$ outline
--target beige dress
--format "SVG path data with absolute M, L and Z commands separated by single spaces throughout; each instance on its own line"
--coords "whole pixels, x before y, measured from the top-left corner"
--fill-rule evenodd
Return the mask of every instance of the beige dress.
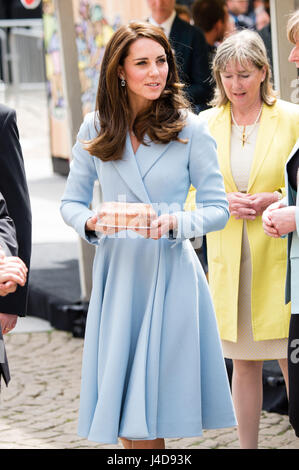
M 232 359 L 255 360 L 270 360 L 287 358 L 287 338 L 271 340 L 254 341 L 252 332 L 251 313 L 251 264 L 250 249 L 247 234 L 247 224 L 244 220 L 242 243 L 238 305 L 238 331 L 237 342 L 231 342 L 226 340 L 222 340 L 224 357 Z M 252 130 L 253 126 L 246 126 L 247 133 L 253 130 L 246 144 L 242 147 L 239 130 L 233 124 L 231 139 L 231 169 L 233 177 L 237 187 L 240 192 L 247 192 L 249 177 L 257 137 L 258 125 Z

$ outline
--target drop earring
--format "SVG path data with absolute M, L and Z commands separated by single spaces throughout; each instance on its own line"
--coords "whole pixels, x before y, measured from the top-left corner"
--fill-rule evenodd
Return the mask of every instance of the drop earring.
M 124 87 L 125 87 L 126 83 L 123 77 L 121 80 L 121 86 Z

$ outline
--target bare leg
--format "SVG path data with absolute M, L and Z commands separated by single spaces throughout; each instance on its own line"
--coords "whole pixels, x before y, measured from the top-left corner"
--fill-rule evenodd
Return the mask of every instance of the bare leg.
M 284 378 L 287 394 L 288 398 L 289 396 L 289 386 L 288 369 L 288 360 L 286 359 L 282 359 L 278 360 L 279 365 L 281 369 Z
M 165 443 L 164 439 L 162 439 L 158 438 L 160 439 L 150 440 L 136 440 L 132 441 L 133 444 L 132 449 L 165 449 Z
M 232 390 L 232 394 L 238 425 L 238 430 L 240 445 L 241 449 L 256 449 L 258 446 L 258 437 L 260 416 L 262 407 L 263 394 L 262 377 L 262 373 L 263 361 L 233 360 Z
M 127 449 L 132 449 L 132 447 L 133 441 L 131 440 L 129 440 L 125 438 L 120 438 L 120 442 L 121 441 L 124 448 Z

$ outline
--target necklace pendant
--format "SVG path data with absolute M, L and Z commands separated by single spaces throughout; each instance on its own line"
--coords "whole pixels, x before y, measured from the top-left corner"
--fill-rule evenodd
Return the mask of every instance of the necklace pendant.
M 242 135 L 242 146 L 243 148 L 246 142 L 246 140 L 245 127 L 244 127 Z

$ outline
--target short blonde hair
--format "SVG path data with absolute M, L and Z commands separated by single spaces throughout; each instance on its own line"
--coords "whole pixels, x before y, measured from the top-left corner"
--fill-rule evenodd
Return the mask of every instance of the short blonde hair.
M 295 44 L 297 39 L 298 41 L 299 39 L 299 9 L 297 9 L 290 17 L 287 24 L 287 35 L 288 39 L 290 42 Z
M 223 43 L 219 45 L 213 63 L 213 72 L 216 83 L 215 93 L 211 105 L 214 106 L 220 106 L 224 105 L 229 101 L 224 89 L 221 78 L 221 73 L 225 71 L 227 66 L 231 61 L 239 64 L 246 69 L 248 68 L 248 63 L 251 63 L 260 70 L 265 66 L 266 74 L 265 79 L 261 85 L 261 97 L 264 102 L 271 106 L 276 102 L 277 97 L 271 81 L 272 75 L 266 49 L 263 41 L 259 34 L 250 30 L 242 30 L 231 35 L 225 39 Z

